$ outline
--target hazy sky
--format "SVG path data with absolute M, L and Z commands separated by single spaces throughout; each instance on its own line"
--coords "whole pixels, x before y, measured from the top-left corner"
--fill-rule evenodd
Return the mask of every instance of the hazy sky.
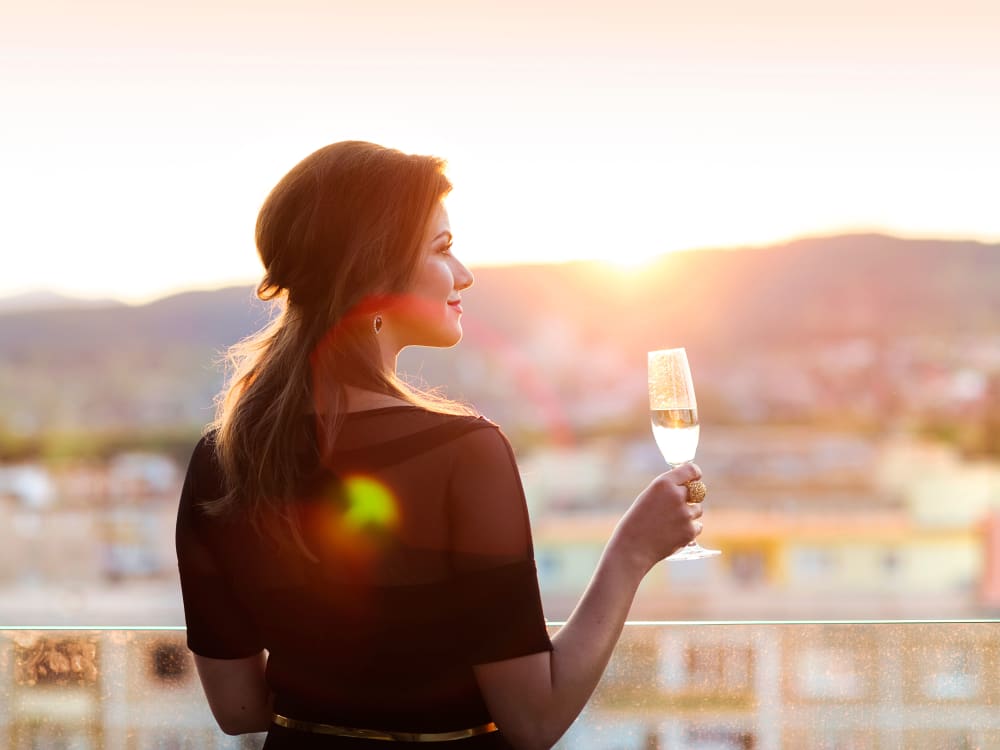
M 471 264 L 587 258 L 633 260 L 673 249 L 761 243 L 800 235 L 871 229 L 910 235 L 1000 240 L 997 182 L 1000 169 L 1000 4 L 993 0 L 940 2 L 756 0 L 643 2 L 414 0 L 331 2 L 298 0 L 48 1 L 0 0 L 0 187 L 5 257 L 0 294 L 42 287 L 78 294 L 140 300 L 178 289 L 251 281 L 261 273 L 251 239 L 257 209 L 272 185 L 299 159 L 326 143 L 351 138 L 443 156 L 456 189 L 448 201 L 458 254 Z

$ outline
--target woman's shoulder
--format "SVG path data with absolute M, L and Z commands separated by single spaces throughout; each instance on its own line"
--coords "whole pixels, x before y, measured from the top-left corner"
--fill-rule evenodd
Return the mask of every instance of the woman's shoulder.
M 424 434 L 429 435 L 438 434 L 448 439 L 461 440 L 474 435 L 481 435 L 480 439 L 496 443 L 498 439 L 504 443 L 508 443 L 507 439 L 499 425 L 484 415 L 477 413 L 462 413 L 442 412 L 420 408 L 424 414 L 417 418 L 421 421 L 421 429 L 415 433 L 415 437 Z M 486 435 L 493 435 L 492 439 Z
M 189 463 L 189 471 L 199 471 L 212 470 L 216 468 L 216 459 L 217 429 L 213 424 L 204 428 L 199 438 L 193 447 Z
M 345 425 L 359 428 L 370 427 L 381 429 L 398 428 L 405 433 L 418 434 L 424 430 L 435 429 L 473 430 L 480 428 L 491 428 L 499 431 L 499 425 L 481 414 L 470 410 L 446 410 L 420 404 L 403 404 L 371 409 L 348 412 L 344 414 Z
M 357 412 L 345 415 L 345 429 L 338 440 L 338 446 L 333 452 L 334 466 L 339 468 L 364 469 L 372 470 L 427 454 L 437 449 L 461 449 L 477 433 L 499 433 L 499 427 L 493 422 L 477 414 L 459 414 L 436 411 L 415 405 Z
M 409 437 L 414 445 L 420 445 L 423 451 L 446 444 L 457 462 L 480 467 L 517 465 L 512 444 L 498 423 L 481 414 L 457 414 L 426 411 L 424 428 Z
M 185 483 L 190 485 L 198 496 L 211 495 L 217 495 L 222 485 L 222 474 L 216 452 L 217 430 L 211 426 L 205 428 L 192 450 L 186 472 Z
M 483 458 L 490 456 L 497 458 L 513 460 L 514 452 L 510 441 L 499 425 L 486 417 L 479 415 L 459 423 L 463 427 L 460 431 L 459 449 L 466 454 L 475 454 Z

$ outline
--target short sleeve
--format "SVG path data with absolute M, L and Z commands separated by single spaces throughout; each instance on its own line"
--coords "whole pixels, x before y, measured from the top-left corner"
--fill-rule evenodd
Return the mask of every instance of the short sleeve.
M 456 454 L 449 491 L 453 562 L 458 582 L 456 596 L 460 609 L 459 646 L 470 665 L 507 659 L 552 649 L 545 623 L 534 561 L 529 518 L 522 485 L 512 450 L 506 437 L 493 424 L 486 427 L 463 436 Z
M 258 653 L 263 647 L 251 617 L 239 601 L 233 588 L 215 556 L 212 538 L 221 531 L 219 522 L 207 517 L 198 506 L 201 501 L 221 496 L 223 483 L 214 457 L 214 449 L 208 438 L 203 438 L 195 448 L 190 461 L 180 497 L 175 539 L 187 632 L 187 643 L 191 651 L 201 656 L 224 659 L 242 658 Z

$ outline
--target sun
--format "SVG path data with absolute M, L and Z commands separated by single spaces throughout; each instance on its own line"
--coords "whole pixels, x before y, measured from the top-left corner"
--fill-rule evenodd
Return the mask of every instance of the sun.
M 620 270 L 630 272 L 637 272 L 642 270 L 649 265 L 652 261 L 662 253 L 651 251 L 647 248 L 642 248 L 632 253 L 627 252 L 621 253 L 617 253 L 613 256 L 604 260 L 609 265 Z

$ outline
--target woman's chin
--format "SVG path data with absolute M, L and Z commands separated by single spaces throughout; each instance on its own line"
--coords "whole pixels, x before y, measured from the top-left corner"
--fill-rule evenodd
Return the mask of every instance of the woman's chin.
M 433 331 L 427 331 L 424 335 L 417 338 L 411 345 L 438 348 L 448 348 L 453 347 L 459 343 L 464 335 L 460 325 L 457 325 Z
M 446 336 L 442 337 L 442 343 L 436 345 L 443 348 L 448 348 L 456 346 L 461 340 L 463 336 L 463 332 L 460 326 L 451 332 Z

